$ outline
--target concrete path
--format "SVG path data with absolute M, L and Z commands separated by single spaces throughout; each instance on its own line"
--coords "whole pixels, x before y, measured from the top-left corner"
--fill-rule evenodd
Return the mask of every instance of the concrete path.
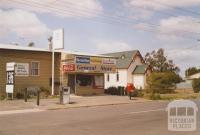
M 141 102 L 145 102 L 150 101 L 140 98 L 134 98 L 133 100 L 129 100 L 127 96 L 112 96 L 108 95 L 98 96 L 76 96 L 72 95 L 70 99 L 70 104 L 63 105 L 59 104 L 59 100 L 58 98 L 48 99 L 41 99 L 40 102 L 40 106 L 37 106 L 36 103 L 36 99 L 31 99 L 27 101 L 29 102 L 24 102 L 24 100 L 9 100 L 1 101 L 0 104 L 0 115 L 3 114 L 7 114 L 9 110 L 11 114 L 15 112 L 17 113 L 19 112 L 14 110 L 23 110 L 26 112 L 31 110 L 34 111 L 38 109 L 41 110 L 52 110 L 61 109 L 74 108 L 81 107 L 100 106 L 110 105 L 125 104 L 129 104 Z M 1 111 L 6 111 L 6 113 L 4 112 Z

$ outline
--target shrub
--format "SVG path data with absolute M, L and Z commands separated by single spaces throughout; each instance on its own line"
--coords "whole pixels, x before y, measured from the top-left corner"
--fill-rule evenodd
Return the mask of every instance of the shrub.
M 192 82 L 193 91 L 196 93 L 200 92 L 200 78 L 196 79 L 195 78 Z
M 16 98 L 19 99 L 23 99 L 24 97 L 24 93 L 22 92 L 17 92 L 16 94 Z
M 161 98 L 161 97 L 159 93 L 153 93 L 150 95 L 150 99 L 153 100 L 160 100 Z
M 6 97 L 4 94 L 0 94 L 0 100 L 4 100 Z
M 47 98 L 50 94 L 50 90 L 46 88 L 42 87 L 40 89 L 40 93 L 41 97 Z
M 162 94 L 169 93 L 173 93 L 176 88 L 176 83 L 179 83 L 181 80 L 180 76 L 173 72 L 154 72 L 156 73 L 152 73 L 151 76 L 150 75 L 147 79 L 148 88 L 147 86 L 147 92 L 154 93 L 158 93 Z
M 141 90 L 135 89 L 133 93 L 132 94 L 133 97 L 143 97 L 144 95 L 143 91 Z
M 118 88 L 114 87 L 110 87 L 106 89 L 105 92 L 106 94 L 117 95 L 118 93 Z

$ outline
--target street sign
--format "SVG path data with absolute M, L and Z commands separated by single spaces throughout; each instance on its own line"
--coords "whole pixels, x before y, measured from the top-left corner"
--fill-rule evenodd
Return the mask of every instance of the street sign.
M 64 49 L 64 30 L 62 29 L 58 29 L 54 31 L 53 32 L 53 50 L 58 49 Z
M 13 95 L 14 87 L 14 81 L 15 67 L 15 63 L 13 62 L 9 62 L 11 63 L 7 63 L 6 66 L 7 77 L 6 86 L 6 93 L 12 93 Z

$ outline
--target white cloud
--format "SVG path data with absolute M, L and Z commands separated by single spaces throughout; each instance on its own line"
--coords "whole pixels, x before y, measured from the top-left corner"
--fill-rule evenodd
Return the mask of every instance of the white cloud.
M 34 13 L 26 12 L 28 11 L 16 10 L 0 10 L 0 31 L 1 36 L 5 36 L 12 33 L 17 34 L 17 36 L 22 37 L 38 37 L 42 36 L 48 32 L 50 31 L 44 23 L 42 23 Z
M 173 59 L 178 66 L 181 67 L 181 74 L 184 75 L 184 72 L 187 68 L 195 66 L 195 67 L 199 67 L 200 66 L 199 62 L 200 52 L 200 45 L 199 47 L 197 43 L 196 47 L 194 44 L 193 47 L 189 48 L 185 48 L 181 47 L 172 49 L 168 49 L 167 52 L 167 56 L 168 54 L 169 59 Z
M 159 26 L 157 27 L 158 35 L 161 39 L 172 39 L 176 40 L 176 39 L 181 37 L 184 38 L 190 38 L 194 40 L 196 39 L 194 38 L 198 38 L 200 31 L 200 24 L 198 23 L 198 19 L 193 17 L 187 16 L 180 16 L 176 17 L 172 17 L 165 19 L 161 20 Z
M 96 47 L 97 53 L 106 53 L 115 52 L 122 51 L 131 50 L 132 48 L 131 46 L 124 42 L 118 41 L 103 41 L 105 42 L 100 42 L 96 44 Z
M 188 16 L 180 16 L 176 17 L 172 17 L 165 19 L 164 19 L 160 21 L 160 25 L 159 28 L 161 32 L 164 32 L 169 34 L 178 33 L 190 32 L 195 33 L 195 32 L 198 33 L 200 32 L 200 23 L 199 25 L 198 20 L 199 19 Z
M 27 1 L 20 0 L 16 0 L 11 2 L 6 0 L 5 0 L 0 3 L 0 7 L 5 8 L 16 8 L 31 11 L 38 13 L 47 13 L 53 15 L 64 17 L 84 17 L 89 18 L 94 17 L 101 13 L 103 9 L 100 3 L 96 0 L 25 0 Z
M 200 5 L 200 1 L 198 0 L 161 0 L 163 1 L 157 0 L 126 0 L 122 0 L 125 6 L 131 9 L 133 16 L 137 18 L 143 18 L 150 17 L 154 12 L 166 10 L 172 10 L 174 6 L 175 7 L 179 7 L 184 8 L 189 7 L 196 6 Z

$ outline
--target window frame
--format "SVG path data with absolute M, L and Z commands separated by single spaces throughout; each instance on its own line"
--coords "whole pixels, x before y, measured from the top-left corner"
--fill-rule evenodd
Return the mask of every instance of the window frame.
M 31 62 L 30 66 L 31 64 L 30 69 L 30 76 L 40 76 L 40 61 L 31 61 Z M 38 75 L 34 75 L 32 71 L 33 70 L 32 67 L 33 63 L 38 63 Z M 35 68 L 34 70 L 36 70 Z
M 107 82 L 111 81 L 110 80 L 110 76 L 108 72 L 107 77 Z
M 119 82 L 119 72 L 117 72 L 116 77 L 116 81 Z

